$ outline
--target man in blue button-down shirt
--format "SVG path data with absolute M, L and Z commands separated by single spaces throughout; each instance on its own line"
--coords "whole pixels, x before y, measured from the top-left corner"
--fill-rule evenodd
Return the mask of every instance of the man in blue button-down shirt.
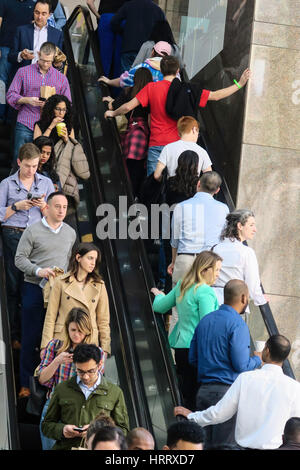
M 261 353 L 254 352 L 255 356 L 250 357 L 250 333 L 247 325 L 240 315 L 244 313 L 249 301 L 249 292 L 246 284 L 240 280 L 231 280 L 224 287 L 224 303 L 218 310 L 208 314 L 201 320 L 196 329 L 190 346 L 189 357 L 189 362 L 197 368 L 197 378 L 200 385 L 196 399 L 196 409 L 201 411 L 217 403 L 224 395 L 240 373 L 253 370 L 262 364 L 261 359 Z M 234 437 L 236 416 L 222 424 L 206 427 L 206 445 L 214 445 L 227 443 L 231 444 L 235 443 Z
M 219 192 L 222 180 L 219 174 L 214 171 L 207 171 L 200 178 L 197 187 L 197 191 L 194 196 L 176 205 L 172 218 L 171 244 L 172 250 L 172 261 L 168 268 L 169 275 L 172 275 L 172 288 L 185 275 L 192 265 L 197 254 L 202 251 L 209 250 L 218 243 L 221 233 L 226 221 L 226 217 L 230 210 L 227 205 L 213 198 Z M 172 315 L 169 328 L 169 334 L 172 331 L 178 319 L 177 311 L 175 307 L 172 310 Z
M 33 143 L 27 143 L 21 147 L 18 160 L 19 170 L 14 174 L 3 180 L 0 184 L 0 220 L 2 229 L 3 251 L 5 263 L 8 308 L 13 346 L 20 340 L 20 291 L 23 278 L 23 274 L 15 265 L 14 260 L 18 243 L 25 228 L 30 225 L 39 221 L 42 217 L 42 213 L 46 206 L 46 200 L 49 194 L 55 191 L 52 181 L 48 178 L 37 173 L 40 157 L 40 151 Z M 32 199 L 38 196 L 38 199 Z

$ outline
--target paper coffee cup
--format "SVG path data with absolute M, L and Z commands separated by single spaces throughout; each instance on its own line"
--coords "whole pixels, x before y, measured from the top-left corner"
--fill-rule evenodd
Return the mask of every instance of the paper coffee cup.
M 56 126 L 57 133 L 59 137 L 62 135 L 62 131 L 66 126 L 67 125 L 63 122 L 59 123 Z
M 262 352 L 265 346 L 265 343 L 267 342 L 263 341 L 255 341 L 255 351 L 260 352 Z

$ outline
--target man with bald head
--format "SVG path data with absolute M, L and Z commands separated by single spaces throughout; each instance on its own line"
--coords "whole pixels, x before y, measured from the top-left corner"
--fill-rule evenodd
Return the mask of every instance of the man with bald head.
M 249 300 L 249 294 L 246 282 L 235 279 L 229 281 L 224 288 L 224 304 L 220 306 L 219 310 L 210 313 L 201 320 L 196 329 L 190 346 L 189 357 L 189 362 L 197 368 L 197 378 L 199 387 L 196 398 L 196 408 L 201 411 L 218 402 L 225 394 L 230 386 L 241 372 L 253 370 L 262 364 L 258 352 L 254 357 L 250 357 L 250 335 L 248 327 L 241 316 L 246 310 Z M 225 443 L 234 444 L 235 416 L 226 423 L 206 427 L 206 445 L 214 445 Z
M 127 438 L 128 450 L 154 450 L 155 446 L 154 438 L 150 432 L 144 428 L 140 427 L 138 427 L 133 429 L 128 433 Z
M 300 417 L 300 383 L 284 374 L 282 368 L 283 363 L 287 358 L 291 349 L 291 345 L 288 339 L 279 334 L 269 337 L 262 352 L 263 367 L 257 370 L 241 373 L 234 382 L 223 397 L 215 406 L 211 406 L 206 410 L 193 413 L 180 406 L 175 408 L 174 414 L 184 416 L 205 428 L 209 425 L 224 423 L 229 420 L 236 414 L 235 438 L 238 445 L 243 448 L 253 450 L 277 449 L 282 442 L 282 436 L 287 421 L 291 418 Z

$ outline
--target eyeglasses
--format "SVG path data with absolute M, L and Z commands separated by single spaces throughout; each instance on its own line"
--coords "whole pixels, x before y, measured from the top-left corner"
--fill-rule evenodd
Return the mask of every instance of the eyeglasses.
M 55 107 L 55 110 L 59 112 L 64 112 L 64 113 L 68 110 L 65 108 Z
M 84 376 L 86 374 L 90 376 L 91 375 L 96 374 L 94 373 L 98 372 L 99 368 L 97 366 L 96 368 L 88 370 L 89 371 L 83 371 L 77 368 L 76 369 L 77 373 L 79 374 L 77 375 Z

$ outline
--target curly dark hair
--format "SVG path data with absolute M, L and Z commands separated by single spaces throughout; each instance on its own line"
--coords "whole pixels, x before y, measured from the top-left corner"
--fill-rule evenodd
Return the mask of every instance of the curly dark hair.
M 170 190 L 185 194 L 189 198 L 195 195 L 196 191 L 197 184 L 199 180 L 198 166 L 199 164 L 199 157 L 195 151 L 187 150 L 182 152 L 178 159 L 178 164 L 174 178 L 170 178 Z
M 64 102 L 66 105 L 67 110 L 64 117 L 64 121 L 67 127 L 68 133 L 69 135 L 73 127 L 73 115 L 71 102 L 69 100 L 66 96 L 56 94 L 47 99 L 41 113 L 40 121 L 40 125 L 41 129 L 46 129 L 51 123 L 54 118 L 54 109 L 59 103 Z
M 253 211 L 246 209 L 238 209 L 226 215 L 226 224 L 221 233 L 220 237 L 220 241 L 222 241 L 226 238 L 228 238 L 232 241 L 236 240 L 234 239 L 240 240 L 238 228 L 238 222 L 243 226 L 245 225 L 249 217 L 254 217 Z
M 54 144 L 53 140 L 49 137 L 48 137 L 41 135 L 34 140 L 33 142 L 39 149 L 41 153 L 44 146 L 48 146 L 51 147 L 51 154 L 49 159 L 42 167 L 39 171 L 41 170 L 47 173 L 49 178 L 51 179 L 54 184 L 58 183 L 59 181 L 59 177 L 56 171 L 56 157 L 54 149 Z

